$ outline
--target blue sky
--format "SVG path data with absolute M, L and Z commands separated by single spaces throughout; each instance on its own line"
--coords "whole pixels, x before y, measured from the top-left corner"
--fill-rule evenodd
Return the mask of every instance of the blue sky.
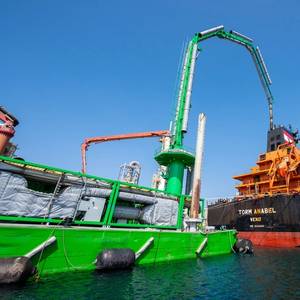
M 75 170 L 81 169 L 80 144 L 85 137 L 153 130 L 167 129 L 174 112 L 179 60 L 183 43 L 195 33 L 217 25 L 223 24 L 227 30 L 233 29 L 252 37 L 262 51 L 273 82 L 272 90 L 275 98 L 275 124 L 291 124 L 300 128 L 299 113 L 300 104 L 299 55 L 300 1 L 283 1 L 229 1 L 67 1 L 46 0 L 42 1 L 13 1 L 0 1 L 0 103 L 20 119 L 14 140 L 19 146 L 18 154 L 27 160 Z M 249 55 L 245 49 L 223 40 L 214 39 L 199 45 L 203 49 L 198 58 L 192 98 L 192 110 L 185 143 L 188 148 L 194 149 L 197 116 L 201 111 L 207 114 L 207 124 L 202 191 L 204 197 L 226 196 L 235 194 L 232 176 L 247 171 L 256 161 L 258 154 L 265 151 L 268 124 L 267 105 L 255 68 Z M 138 159 L 142 165 L 142 184 L 150 185 L 152 174 L 157 168 L 152 155 L 159 146 L 157 139 L 116 142 L 92 146 L 88 153 L 88 172 L 105 177 L 116 178 L 120 164 Z

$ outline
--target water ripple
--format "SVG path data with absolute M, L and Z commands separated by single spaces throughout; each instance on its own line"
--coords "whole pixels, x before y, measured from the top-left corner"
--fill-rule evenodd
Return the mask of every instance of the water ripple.
M 256 249 L 255 255 L 249 256 L 228 255 L 205 259 L 192 260 L 166 264 L 159 264 L 148 266 L 139 266 L 130 271 L 118 271 L 100 274 L 93 272 L 76 273 L 55 275 L 38 283 L 30 282 L 23 286 L 6 286 L 0 288 L 1 299 L 104 299 L 224 299 L 300 299 L 300 249 L 286 250 Z

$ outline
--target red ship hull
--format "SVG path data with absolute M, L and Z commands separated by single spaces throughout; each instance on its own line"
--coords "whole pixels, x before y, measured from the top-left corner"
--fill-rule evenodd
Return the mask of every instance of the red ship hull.
M 241 238 L 250 239 L 255 246 L 272 247 L 283 248 L 287 248 L 300 247 L 300 232 L 239 232 L 237 237 Z

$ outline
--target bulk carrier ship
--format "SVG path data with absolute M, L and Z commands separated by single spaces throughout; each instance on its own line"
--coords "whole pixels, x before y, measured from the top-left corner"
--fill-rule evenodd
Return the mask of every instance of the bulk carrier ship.
M 236 187 L 238 194 L 234 199 L 230 200 L 222 199 L 213 204 L 208 206 L 208 224 L 217 228 L 235 228 L 238 232 L 239 238 L 247 238 L 251 240 L 254 245 L 276 247 L 300 247 L 300 151 L 297 147 L 298 139 L 298 131 L 292 131 L 292 128 L 279 127 L 275 127 L 268 131 L 267 146 L 267 152 L 260 155 L 256 164 L 249 173 L 244 174 L 232 177 L 240 182 Z

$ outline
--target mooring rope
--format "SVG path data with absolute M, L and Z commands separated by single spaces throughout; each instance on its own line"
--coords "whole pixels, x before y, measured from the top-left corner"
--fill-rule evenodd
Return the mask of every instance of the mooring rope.
M 67 254 L 67 252 L 65 244 L 65 227 L 62 231 L 62 239 L 63 245 L 64 255 L 67 262 L 70 266 L 72 268 L 76 270 L 78 270 L 82 268 L 77 266 L 76 266 L 72 264 Z M 88 266 L 91 265 L 93 266 L 95 262 L 95 260 L 94 260 L 89 264 L 88 265 Z
M 40 273 L 39 271 L 35 274 L 34 279 L 37 283 L 38 282 L 41 276 L 45 263 L 45 261 L 41 268 Z M 49 235 L 47 239 L 47 240 L 51 238 L 50 237 L 54 236 L 54 234 L 57 229 L 58 225 L 59 225 L 65 220 L 61 220 L 58 224 L 57 223 Z M 46 244 L 45 244 L 42 249 L 40 254 L 39 257 L 38 261 L 36 265 L 37 269 L 38 269 L 40 262 L 41 262 L 44 251 L 45 247 L 46 249 Z
M 74 266 L 71 262 L 67 255 L 67 253 L 65 245 L 65 229 L 63 229 L 62 232 L 62 237 L 63 245 L 64 255 L 67 262 L 71 267 L 71 268 L 76 269 L 78 269 L 78 267 Z
M 159 243 L 160 241 L 161 229 L 158 233 L 158 238 L 157 242 L 158 240 L 157 244 L 156 253 L 155 251 L 154 265 L 156 263 L 157 253 L 158 253 Z

